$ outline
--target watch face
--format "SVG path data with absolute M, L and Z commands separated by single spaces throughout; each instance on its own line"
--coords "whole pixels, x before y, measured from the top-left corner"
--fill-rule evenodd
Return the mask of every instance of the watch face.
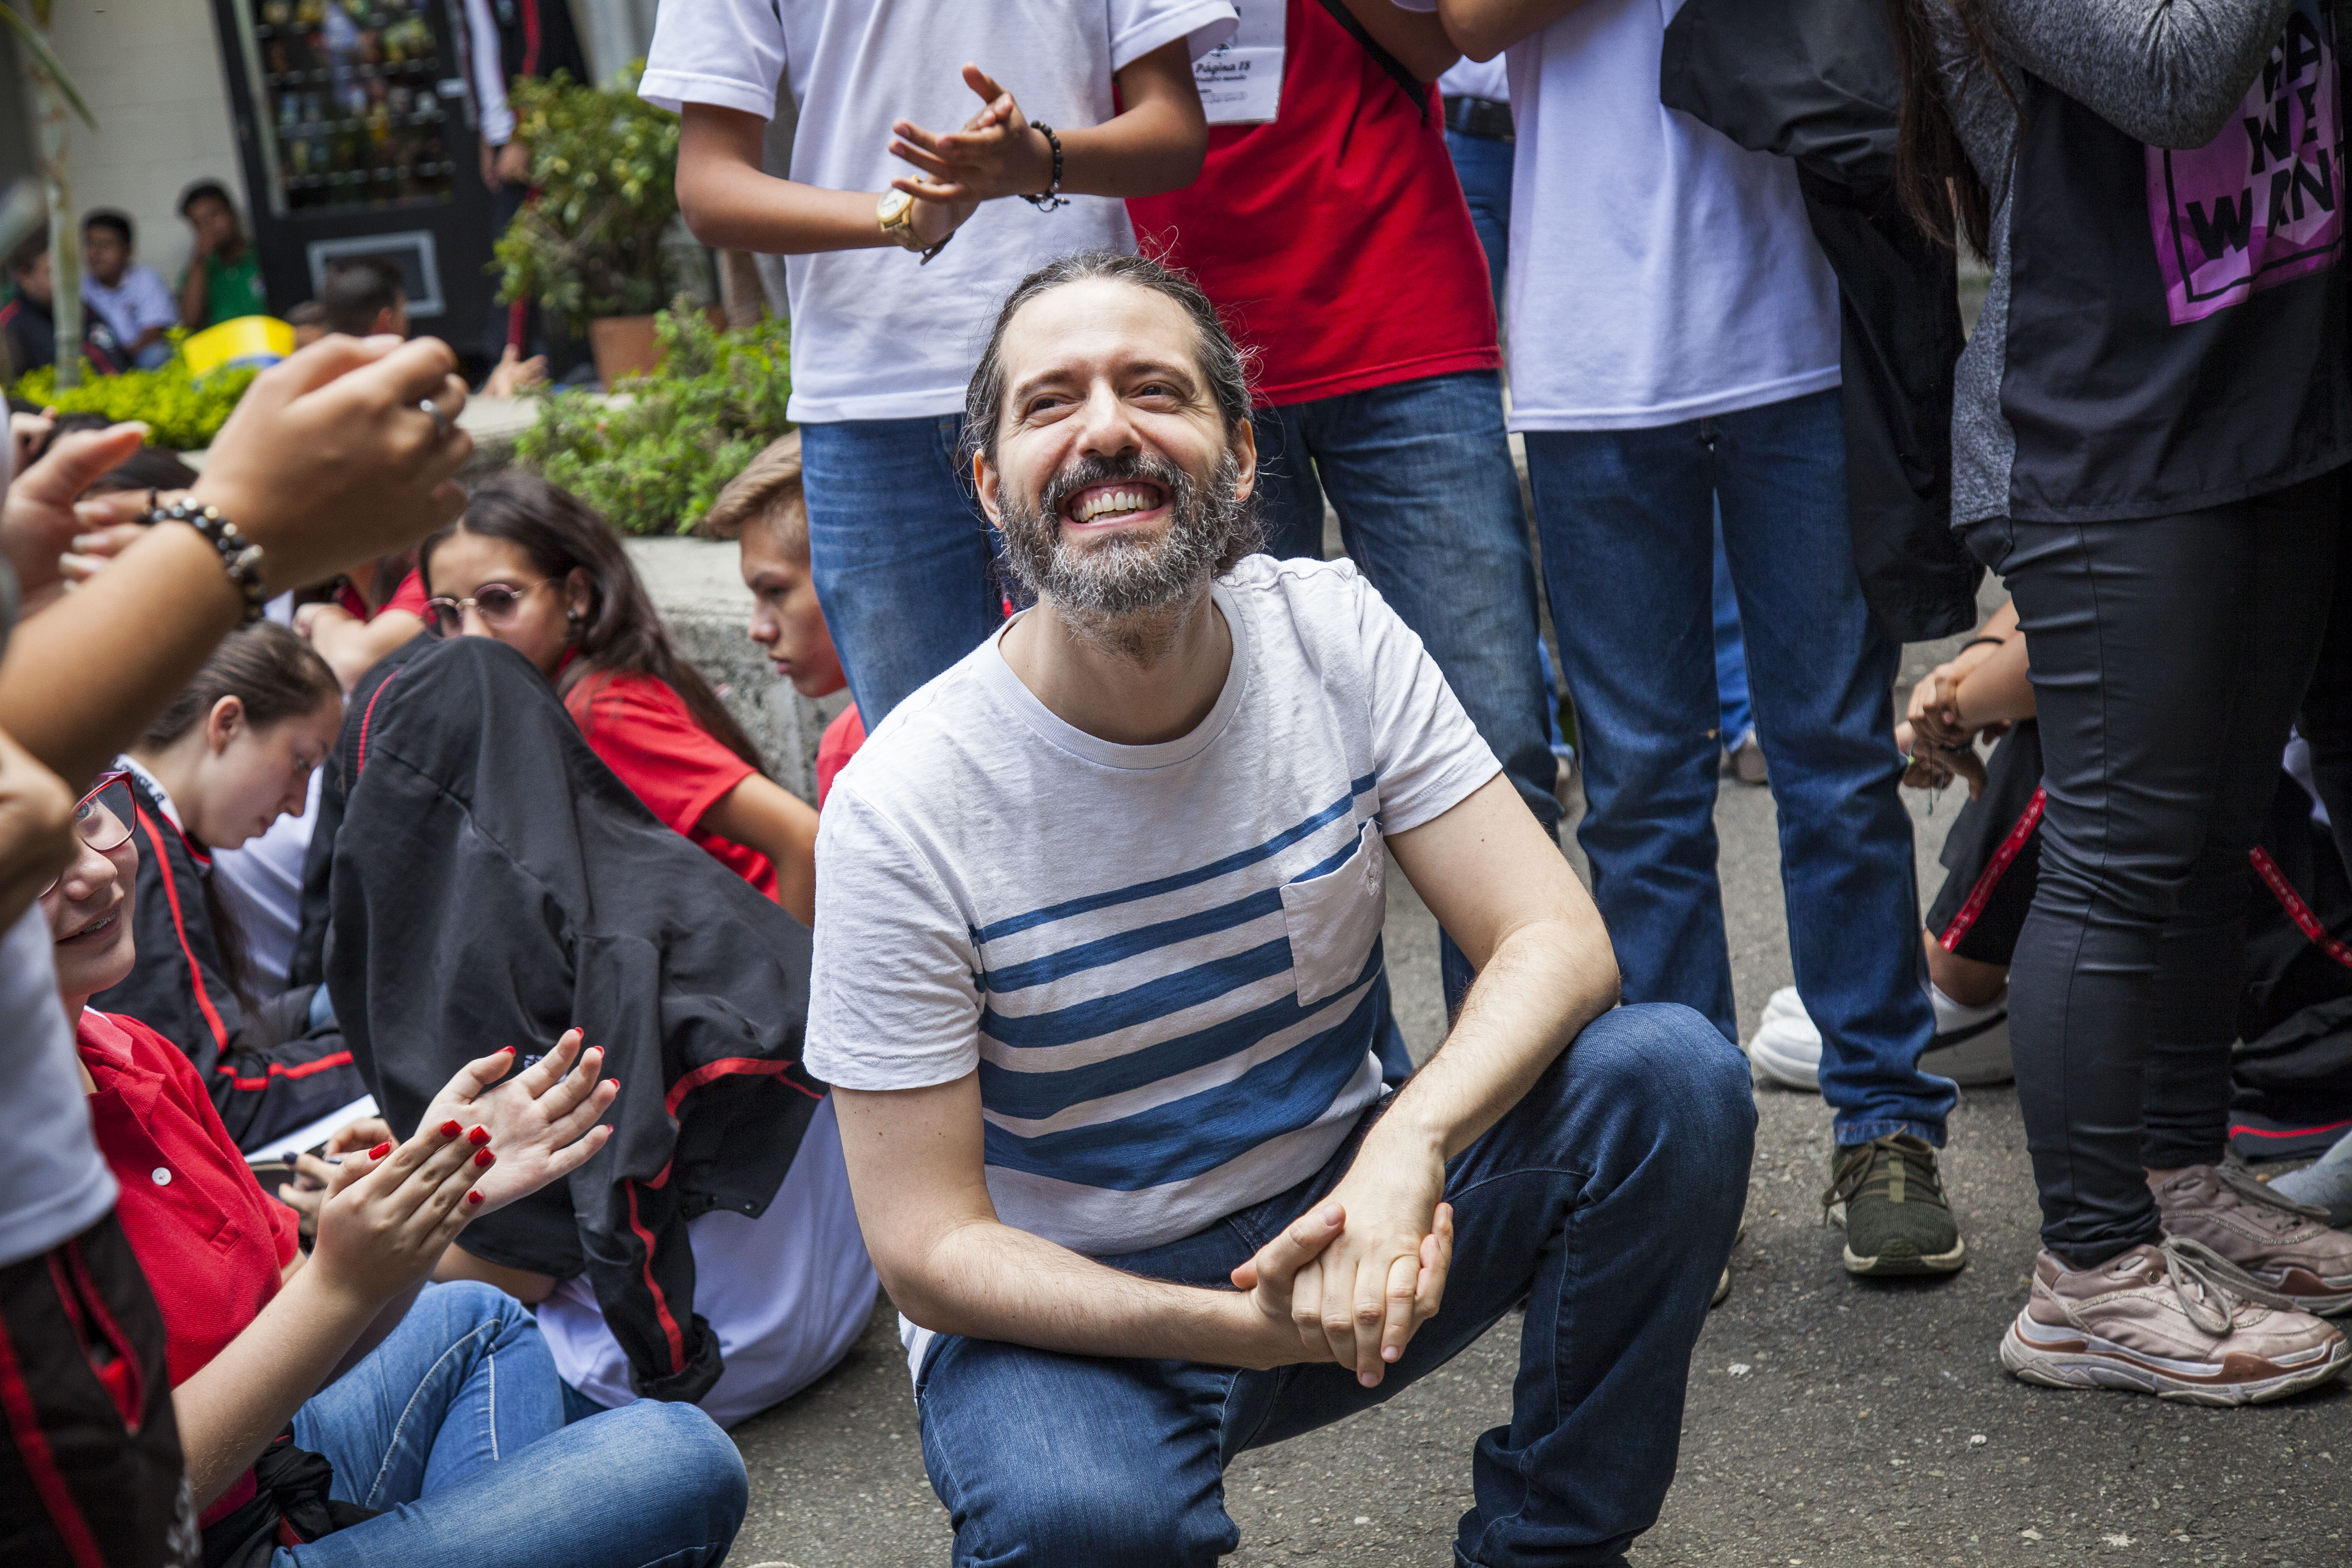
M 912 205 L 913 198 L 905 192 L 894 189 L 883 195 L 877 205 L 877 217 L 881 224 L 887 226 L 901 217 Z

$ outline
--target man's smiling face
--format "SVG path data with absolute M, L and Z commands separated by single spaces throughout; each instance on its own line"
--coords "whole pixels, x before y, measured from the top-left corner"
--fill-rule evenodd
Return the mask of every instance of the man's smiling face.
M 1038 594 L 1069 609 L 1110 617 L 1160 609 L 1203 587 L 1246 527 L 1245 502 L 1255 479 L 1255 445 L 1246 421 L 1231 433 L 1201 368 L 1199 331 L 1175 300 L 1123 279 L 1091 279 L 1054 289 L 1021 308 L 1005 328 L 1000 353 L 1005 392 L 994 462 L 983 456 L 976 468 L 981 500 L 1005 535 L 1011 565 Z

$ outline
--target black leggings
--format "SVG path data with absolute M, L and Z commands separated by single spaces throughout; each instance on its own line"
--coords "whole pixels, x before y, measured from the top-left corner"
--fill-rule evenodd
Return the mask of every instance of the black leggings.
M 2043 1215 L 2043 1242 L 2072 1268 L 2091 1268 L 2161 1231 L 2144 1172 L 2221 1160 L 2243 942 L 2245 856 L 2262 829 L 2288 729 L 2314 668 L 2331 600 L 2340 485 L 2335 472 L 2264 497 L 2189 513 L 2115 521 L 2048 523 L 1994 519 L 1969 527 L 1969 547 L 2008 581 L 2029 644 L 2044 759 L 2045 811 L 2039 889 L 2021 934 L 2011 978 L 2011 1031 L 2020 1098 Z

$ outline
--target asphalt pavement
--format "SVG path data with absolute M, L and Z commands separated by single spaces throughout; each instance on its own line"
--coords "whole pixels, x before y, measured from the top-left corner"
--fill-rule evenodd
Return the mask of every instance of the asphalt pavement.
M 1831 1119 L 1818 1097 L 1763 1088 L 1745 1239 L 1733 1256 L 1733 1294 L 1712 1315 L 1694 1354 L 1677 1479 L 1656 1524 L 1629 1553 L 1635 1568 L 1875 1568 L 1879 1564 L 2240 1563 L 2282 1568 L 2352 1565 L 2352 1394 L 2342 1384 L 2280 1405 L 2230 1412 L 2177 1406 L 2142 1396 L 2030 1389 L 2007 1376 L 1994 1358 L 1999 1333 L 2024 1300 L 2037 1218 L 2014 1092 L 2005 1088 L 1964 1091 L 1942 1167 L 1971 1253 L 1964 1272 L 1937 1282 L 1858 1281 L 1841 1270 L 1839 1233 L 1821 1224 Z M 1445 1368 L 1361 1417 L 1242 1458 L 1227 1471 L 1226 1500 L 1244 1542 L 1234 1563 L 1332 1563 L 1443 1568 L 1469 1492 L 1469 1457 L 1477 1433 L 1507 1420 L 1518 1319 L 1511 1317 Z M 731 1561 L 740 1568 L 934 1568 L 950 1561 L 950 1531 L 923 1470 L 909 1379 L 886 1302 L 856 1351 L 812 1389 L 734 1430 L 752 1476 L 752 1510 Z M 1790 979 L 1770 797 L 1726 780 L 1717 816 L 1738 1011 L 1750 1031 L 1767 995 Z M 1419 1058 L 1441 1034 L 1433 922 L 1398 875 L 1386 929 L 1400 1018 Z M 1934 858 L 1961 796 L 1956 789 L 1933 805 L 1911 795 L 1924 897 L 1940 879 Z M 1909 649 L 1906 684 L 1955 642 Z

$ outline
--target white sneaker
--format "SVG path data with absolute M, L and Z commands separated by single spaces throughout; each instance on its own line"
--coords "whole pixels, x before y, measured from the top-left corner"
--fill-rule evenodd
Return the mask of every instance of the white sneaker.
M 1954 1002 L 1930 984 L 1937 1031 L 1917 1064 L 1923 1071 L 1948 1079 L 1964 1087 L 1983 1087 L 2012 1079 L 2005 992 L 1988 1005 L 1970 1007 Z M 1782 987 L 1769 998 L 1758 1032 L 1747 1047 L 1753 1081 L 1818 1092 L 1822 1038 L 1793 987 Z

